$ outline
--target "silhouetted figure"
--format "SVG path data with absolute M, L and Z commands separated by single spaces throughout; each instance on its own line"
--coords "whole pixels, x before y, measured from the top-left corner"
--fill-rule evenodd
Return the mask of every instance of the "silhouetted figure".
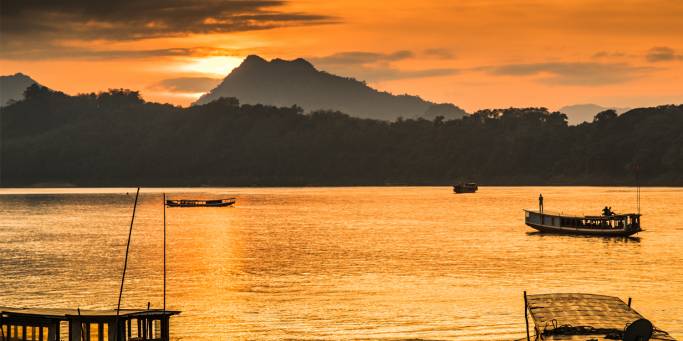
M 539 194 L 539 212 L 542 213 L 543 213 L 543 198 L 542 194 Z
M 605 208 L 603 210 L 603 215 L 606 216 L 612 216 L 614 213 L 611 211 L 611 207 L 605 206 Z

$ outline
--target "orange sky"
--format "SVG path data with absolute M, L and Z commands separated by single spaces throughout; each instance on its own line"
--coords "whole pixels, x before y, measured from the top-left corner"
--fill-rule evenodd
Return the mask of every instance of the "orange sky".
M 164 80 L 183 77 L 222 78 L 248 54 L 258 54 L 266 58 L 308 58 L 320 69 L 365 80 L 378 89 L 419 95 L 428 100 L 451 102 L 470 111 L 482 108 L 517 106 L 546 106 L 553 109 L 569 104 L 595 103 L 607 106 L 630 107 L 683 102 L 683 0 L 626 0 L 622 1 L 556 0 L 386 1 L 329 1 L 295 0 L 291 2 L 258 4 L 252 9 L 231 9 L 225 17 L 197 12 L 193 18 L 177 17 L 165 18 L 153 8 L 121 8 L 125 20 L 126 10 L 145 14 L 126 21 L 116 16 L 116 9 L 84 11 L 77 17 L 71 15 L 72 9 L 51 8 L 20 8 L 15 11 L 32 11 L 52 20 L 65 20 L 57 32 L 33 33 L 35 27 L 21 21 L 23 16 L 4 9 L 18 19 L 2 24 L 1 36 L 0 74 L 23 72 L 45 85 L 71 94 L 117 88 L 140 90 L 145 99 L 187 105 L 199 95 L 197 89 L 170 88 Z M 195 25 L 185 31 L 181 25 L 173 26 L 173 21 L 187 20 Z M 198 3 L 215 5 L 214 12 L 228 0 L 212 0 Z M 244 15 L 244 22 L 235 23 L 230 13 Z M 215 25 L 205 31 L 202 25 Z

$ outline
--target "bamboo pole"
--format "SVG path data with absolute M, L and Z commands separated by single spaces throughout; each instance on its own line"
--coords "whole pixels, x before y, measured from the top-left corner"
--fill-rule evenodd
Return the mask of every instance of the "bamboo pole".
M 528 292 L 524 291 L 524 313 L 525 317 L 526 331 L 527 341 L 530 341 L 529 326 L 528 316 L 527 311 L 528 306 L 527 293 Z
M 167 194 L 163 193 L 163 203 L 162 201 L 163 207 L 163 310 L 165 313 L 166 307 L 166 195 Z
M 124 266 L 122 274 L 120 289 L 119 294 L 118 301 L 117 305 L 115 322 L 117 330 L 115 340 L 119 340 L 119 330 L 118 332 L 119 324 L 119 315 L 124 284 L 128 258 L 129 250 L 134 222 L 136 210 L 137 205 L 140 191 L 140 187 L 138 187 L 136 193 L 132 215 L 131 220 L 127 242 L 125 255 L 124 260 Z

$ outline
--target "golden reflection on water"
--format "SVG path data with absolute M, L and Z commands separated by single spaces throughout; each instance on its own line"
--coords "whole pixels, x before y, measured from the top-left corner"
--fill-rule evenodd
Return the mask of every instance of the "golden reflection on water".
M 172 321 L 172 339 L 188 340 L 245 339 L 379 339 L 412 338 L 472 340 L 520 338 L 524 332 L 522 292 L 589 292 L 634 298 L 633 307 L 678 338 L 683 336 L 683 232 L 683 188 L 643 188 L 643 233 L 632 239 L 590 238 L 534 234 L 523 223 L 523 208 L 536 208 L 538 193 L 544 193 L 545 209 L 591 215 L 608 205 L 618 212 L 635 211 L 635 194 L 632 189 L 601 187 L 484 187 L 476 194 L 454 195 L 448 187 L 383 187 L 379 188 L 185 189 L 143 190 L 133 235 L 123 303 L 126 307 L 162 306 L 162 191 L 174 197 L 218 197 L 237 194 L 238 202 L 235 208 L 168 208 L 168 308 L 184 311 Z M 123 189 L 3 190 L 0 195 L 0 305 L 97 308 L 115 308 L 134 191 Z

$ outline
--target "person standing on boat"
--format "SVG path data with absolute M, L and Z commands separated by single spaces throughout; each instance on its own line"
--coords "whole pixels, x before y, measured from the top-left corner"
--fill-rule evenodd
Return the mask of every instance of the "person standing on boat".
M 539 194 L 539 212 L 542 213 L 543 213 L 543 198 L 542 194 Z

